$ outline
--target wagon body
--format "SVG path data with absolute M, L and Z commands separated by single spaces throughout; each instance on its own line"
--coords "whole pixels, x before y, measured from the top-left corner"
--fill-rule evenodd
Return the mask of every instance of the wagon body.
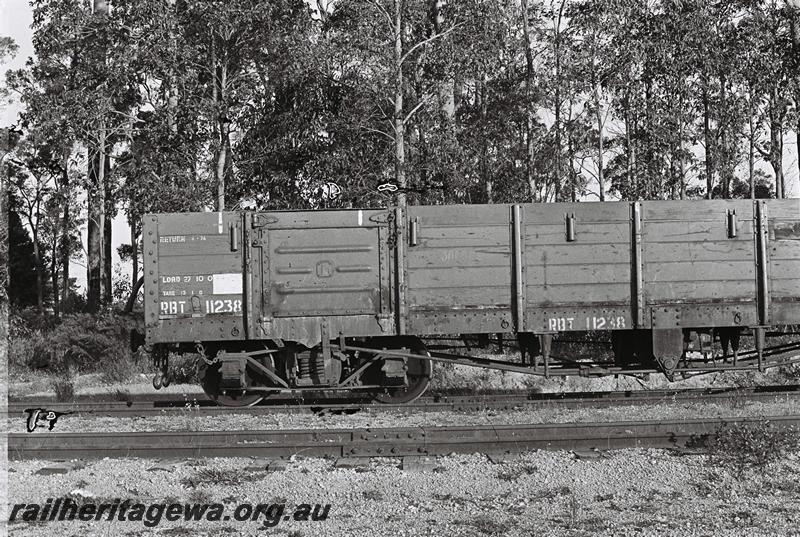
M 148 344 L 214 341 L 290 340 L 312 348 L 325 338 L 506 332 L 543 333 L 592 330 L 682 330 L 692 327 L 746 327 L 800 324 L 800 200 L 713 200 L 495 205 L 417 206 L 399 209 L 158 214 L 144 217 L 145 333 Z

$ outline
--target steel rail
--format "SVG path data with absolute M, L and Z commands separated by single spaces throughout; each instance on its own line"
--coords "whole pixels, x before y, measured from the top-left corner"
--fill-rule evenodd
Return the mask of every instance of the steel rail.
M 694 448 L 707 446 L 719 430 L 727 424 L 758 424 L 768 421 L 779 428 L 797 428 L 800 424 L 800 415 L 751 418 L 727 418 L 657 421 L 444 427 L 412 427 L 376 429 L 332 429 L 253 431 L 87 433 L 44 433 L 38 434 L 12 433 L 8 435 L 8 455 L 11 460 L 36 459 L 160 458 L 215 457 L 259 457 L 272 458 L 298 456 L 315 457 L 398 457 L 480 452 L 485 453 L 522 452 L 535 449 L 556 450 L 604 450 L 634 448 Z
M 331 397 L 323 399 L 297 399 L 277 398 L 253 407 L 231 407 L 217 406 L 211 401 L 203 399 L 193 400 L 163 397 L 168 394 L 132 398 L 128 401 L 108 401 L 85 399 L 67 403 L 60 403 L 49 400 L 12 401 L 8 406 L 8 416 L 24 415 L 27 409 L 42 408 L 88 416 L 104 416 L 127 417 L 172 415 L 199 416 L 221 416 L 231 414 L 264 415 L 269 414 L 298 414 L 315 412 L 344 413 L 368 410 L 409 414 L 415 413 L 448 411 L 469 412 L 492 410 L 515 410 L 554 407 L 565 408 L 622 406 L 698 402 L 784 402 L 800 399 L 800 385 L 782 385 L 742 388 L 701 388 L 677 390 L 647 390 L 592 392 L 531 393 L 523 392 L 498 393 L 482 395 L 444 395 L 423 397 L 413 403 L 401 404 L 385 404 L 368 401 Z

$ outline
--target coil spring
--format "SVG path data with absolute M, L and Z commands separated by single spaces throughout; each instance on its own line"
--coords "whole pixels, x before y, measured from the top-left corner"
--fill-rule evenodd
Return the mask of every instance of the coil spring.
M 325 366 L 324 359 L 321 353 L 316 353 L 314 356 L 313 367 L 314 371 L 314 375 L 319 378 L 325 378 Z
M 301 378 L 309 378 L 311 373 L 310 357 L 306 356 L 298 356 L 299 376 Z

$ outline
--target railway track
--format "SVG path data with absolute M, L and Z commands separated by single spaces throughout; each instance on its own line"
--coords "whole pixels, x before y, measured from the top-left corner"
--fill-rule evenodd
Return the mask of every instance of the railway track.
M 213 457 L 245 457 L 282 458 L 294 456 L 319 457 L 398 457 L 444 455 L 452 453 L 515 453 L 536 449 L 559 450 L 605 450 L 629 448 L 703 448 L 722 425 L 736 423 L 758 423 L 768 420 L 775 426 L 797 428 L 800 424 L 800 415 L 757 418 L 733 418 L 666 421 L 549 424 L 502 426 L 430 427 L 336 430 L 331 429 L 217 432 L 79 433 L 27 434 L 13 433 L 8 435 L 8 455 L 11 460 L 35 459 L 162 458 Z
M 177 397 L 170 394 L 162 394 L 132 397 L 122 401 L 109 401 L 96 398 L 83 398 L 67 403 L 59 403 L 49 399 L 32 399 L 9 402 L 8 416 L 24 415 L 26 409 L 35 408 L 64 411 L 86 416 L 111 416 L 120 417 L 153 416 L 178 413 L 195 416 L 220 416 L 234 413 L 238 414 L 259 415 L 279 413 L 342 412 L 356 412 L 368 409 L 409 414 L 422 412 L 504 410 L 529 409 L 548 407 L 574 408 L 579 407 L 601 407 L 686 402 L 708 402 L 753 401 L 772 402 L 800 399 L 800 384 L 743 388 L 706 388 L 702 389 L 548 393 L 506 392 L 478 395 L 434 395 L 423 397 L 413 403 L 397 405 L 331 397 L 308 400 L 281 398 L 269 399 L 255 407 L 222 407 L 202 398 Z

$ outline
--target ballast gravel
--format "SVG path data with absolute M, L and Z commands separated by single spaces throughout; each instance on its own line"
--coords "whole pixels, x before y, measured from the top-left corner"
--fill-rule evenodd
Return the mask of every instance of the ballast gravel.
M 138 521 L 96 521 L 10 522 L 8 529 L 10 536 L 126 536 L 287 535 L 295 537 L 320 536 L 572 536 L 595 535 L 644 536 L 771 536 L 800 535 L 800 456 L 791 453 L 767 469 L 752 469 L 740 478 L 705 455 L 679 456 L 668 451 L 635 449 L 610 452 L 588 460 L 567 452 L 535 451 L 495 464 L 484 455 L 453 455 L 433 460 L 432 468 L 424 472 L 402 471 L 399 459 L 374 459 L 357 468 L 337 468 L 333 459 L 300 459 L 288 461 L 284 471 L 266 472 L 251 458 L 190 460 L 173 463 L 144 460 L 94 460 L 65 474 L 37 475 L 47 461 L 15 461 L 10 464 L 9 482 L 11 503 L 45 503 L 46 499 L 67 495 L 79 502 L 98 504 L 123 499 L 149 504 L 221 503 L 229 520 L 195 522 L 162 520 L 151 528 Z M 235 521 L 232 513 L 242 504 L 285 504 L 284 514 L 273 527 L 265 527 L 263 520 Z M 330 504 L 326 520 L 296 521 L 290 516 L 299 504 Z

